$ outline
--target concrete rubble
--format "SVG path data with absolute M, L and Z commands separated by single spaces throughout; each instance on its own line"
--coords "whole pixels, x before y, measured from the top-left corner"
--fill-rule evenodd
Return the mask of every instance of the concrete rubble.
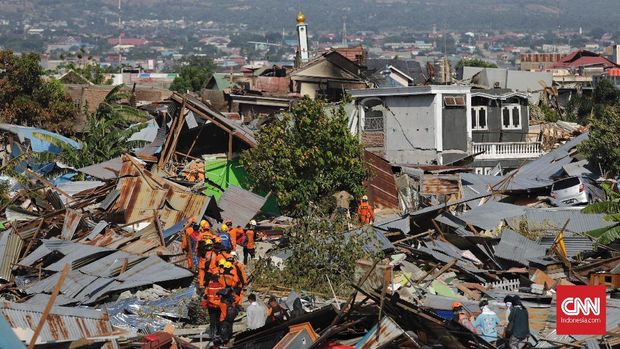
M 245 331 L 243 314 L 238 317 L 232 348 L 495 348 L 481 337 L 452 322 L 452 303 L 458 300 L 471 315 L 480 313 L 479 301 L 486 298 L 501 320 L 500 334 L 506 324 L 505 295 L 519 295 L 530 314 L 530 345 L 537 348 L 580 347 L 596 348 L 620 346 L 619 241 L 599 246 L 597 236 L 618 224 L 596 214 L 587 214 L 574 207 L 553 207 L 548 203 L 552 182 L 588 168 L 575 149 L 589 134 L 582 133 L 536 159 L 503 176 L 476 175 L 463 166 L 421 167 L 394 166 L 393 182 L 403 214 L 382 213 L 372 227 L 385 258 L 377 263 L 360 260 L 351 286 L 355 291 L 347 300 L 291 292 L 283 286 L 282 290 L 253 290 L 261 296 L 279 295 L 282 304 L 292 310 L 292 299 L 300 297 L 307 313 L 286 322 Z M 257 146 L 252 130 L 227 118 L 192 97 L 173 94 L 167 105 L 167 116 L 152 143 L 114 160 L 71 171 L 85 175 L 83 182 L 54 182 L 35 175 L 11 188 L 10 203 L 3 208 L 6 222 L 0 236 L 0 326 L 4 322 L 28 344 L 55 287 L 60 289 L 36 342 L 37 347 L 135 348 L 152 346 L 151 339 L 161 340 L 162 348 L 207 348 L 205 318 L 196 313 L 199 295 L 178 238 L 189 218 L 208 219 L 214 224 L 230 217 L 243 226 L 267 205 L 269 199 L 232 184 L 215 195 L 204 195 L 205 187 L 217 188 L 209 173 L 191 174 L 190 161 L 203 164 L 219 156 L 231 161 L 240 151 Z M 555 329 L 555 290 L 558 285 L 605 285 L 607 289 L 607 336 L 557 336 Z M 258 226 L 264 238 L 257 246 L 259 255 L 281 263 L 288 255 L 272 251 L 291 222 L 290 218 L 264 215 Z M 219 141 L 210 145 L 192 142 L 201 133 Z

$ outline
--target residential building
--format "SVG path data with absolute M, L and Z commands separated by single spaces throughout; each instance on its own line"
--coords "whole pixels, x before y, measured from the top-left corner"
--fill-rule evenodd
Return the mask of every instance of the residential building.
M 358 135 L 365 145 L 366 149 L 383 157 L 393 164 L 429 164 L 445 165 L 460 162 L 471 162 L 478 172 L 487 173 L 499 163 L 504 169 L 515 168 L 524 160 L 536 158 L 541 154 L 540 143 L 528 142 L 529 114 L 527 94 L 500 89 L 476 90 L 468 86 L 455 86 L 432 85 L 427 86 L 370 89 L 350 91 L 354 101 L 355 111 L 350 114 L 349 125 L 352 133 Z
M 368 86 L 366 79 L 362 76 L 363 68 L 356 63 L 348 59 L 339 52 L 332 50 L 310 61 L 306 64 L 290 73 L 290 77 L 293 87 L 292 92 L 302 96 L 307 96 L 313 99 L 325 99 L 329 101 L 338 101 L 342 99 L 345 90 L 364 88 Z
M 525 53 L 520 55 L 520 70 L 525 71 L 545 71 L 562 58 L 565 55 L 561 53 Z
M 539 103 L 540 93 L 546 86 L 551 87 L 553 83 L 553 75 L 549 72 L 537 72 L 510 70 L 497 68 L 463 67 L 463 80 L 470 82 L 474 87 L 485 89 L 508 89 L 527 94 L 531 103 L 535 104 Z

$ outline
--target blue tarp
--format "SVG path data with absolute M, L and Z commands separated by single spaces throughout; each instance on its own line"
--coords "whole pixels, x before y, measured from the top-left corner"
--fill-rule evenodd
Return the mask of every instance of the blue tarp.
M 21 143 L 23 143 L 27 140 L 29 141 L 31 150 L 35 152 L 50 152 L 57 153 L 61 152 L 61 148 L 47 141 L 46 138 L 52 138 L 69 145 L 77 149 L 81 148 L 80 143 L 76 141 L 53 132 L 38 128 L 7 124 L 0 124 L 0 129 L 17 135 Z

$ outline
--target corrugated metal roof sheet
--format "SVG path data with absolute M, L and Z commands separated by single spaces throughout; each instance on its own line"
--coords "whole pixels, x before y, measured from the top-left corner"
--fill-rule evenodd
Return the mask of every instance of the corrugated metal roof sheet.
M 117 157 L 101 163 L 92 165 L 78 169 L 81 172 L 96 178 L 107 180 L 117 178 L 119 172 L 122 165 L 121 157 Z
M 82 218 L 82 214 L 79 211 L 71 209 L 67 209 L 65 215 L 63 226 L 61 233 L 61 238 L 64 240 L 72 240 L 75 232 Z
M 483 205 L 474 207 L 471 210 L 456 216 L 468 224 L 487 230 L 494 230 L 499 224 L 503 220 L 507 218 L 516 216 L 523 215 L 525 211 L 525 207 L 505 203 L 490 201 Z
M 203 118 L 209 118 L 214 120 L 219 124 L 232 131 L 234 136 L 242 140 L 252 147 L 256 147 L 257 143 L 253 131 L 246 127 L 227 118 L 219 112 L 212 109 L 194 97 L 186 95 L 187 98 L 186 103 L 186 108 L 194 108 L 199 112 L 197 116 Z M 184 97 L 175 93 L 170 98 L 178 103 L 182 103 Z
M 64 192 L 72 196 L 76 194 L 81 192 L 99 187 L 104 185 L 106 183 L 99 181 L 67 181 L 56 186 Z
M 85 239 L 88 240 L 94 240 L 96 237 L 98 235 L 105 230 L 105 229 L 109 224 L 109 223 L 105 221 L 101 221 L 99 222 L 98 222 L 91 232 Z
M 99 203 L 99 207 L 104 210 L 108 210 L 112 204 L 114 204 L 120 195 L 120 191 L 116 189 L 113 189 L 113 190 L 109 192 L 107 196 Z
M 266 198 L 260 196 L 251 192 L 231 184 L 222 195 L 219 201 L 218 205 L 222 210 L 221 216 L 225 219 L 230 219 L 235 226 L 238 225 L 245 227 L 249 222 L 260 210 L 266 202 Z
M 564 242 L 568 256 L 573 257 L 583 252 L 590 251 L 594 250 L 594 241 L 586 236 L 568 236 L 564 235 Z M 541 238 L 540 244 L 546 248 L 551 248 L 555 240 L 555 235 L 547 235 Z
M 570 221 L 566 228 L 566 232 L 579 233 L 584 233 L 599 229 L 615 226 L 617 223 L 604 220 L 604 214 L 583 214 L 579 208 L 526 208 L 523 215 L 507 218 L 506 221 L 511 228 L 517 230 L 521 221 L 527 221 L 529 230 L 558 232 L 569 219 Z
M 375 223 L 374 227 L 375 226 L 381 229 L 386 230 L 398 230 L 407 235 L 410 231 L 410 218 L 407 214 L 406 216 L 393 219 L 386 221 Z
M 564 166 L 570 163 L 574 160 L 570 155 L 571 150 L 584 141 L 588 139 L 589 133 L 586 132 L 568 141 L 563 145 L 535 160 L 528 163 L 516 170 L 515 178 L 535 180 L 543 182 L 548 182 L 555 176 L 562 172 Z
M 37 342 L 46 343 L 76 340 L 84 338 L 107 336 L 113 334 L 113 329 L 106 314 L 100 311 L 83 308 L 54 306 L 51 311 L 44 325 Z M 0 303 L 0 311 L 9 324 L 13 328 L 29 328 L 34 330 L 40 320 L 43 310 L 42 306 L 23 303 L 19 304 L 6 302 Z
M 528 260 L 532 258 L 541 257 L 545 255 L 547 248 L 536 242 L 528 239 L 520 234 L 512 230 L 506 229 L 502 233 L 500 242 L 495 247 L 495 256 L 508 260 L 517 262 L 525 265 L 529 264 Z
M 370 169 L 372 175 L 369 180 L 365 183 L 366 191 L 371 202 L 375 205 L 380 205 L 389 208 L 398 208 L 399 204 L 398 197 L 398 193 L 391 164 L 386 160 L 377 155 L 365 150 L 364 155 L 365 162 Z
M 458 193 L 460 192 L 460 175 L 446 174 L 439 175 L 435 174 L 426 174 L 421 176 L 421 183 L 420 194 L 425 195 L 448 195 Z
M 187 278 L 193 278 L 194 274 L 186 269 L 175 266 L 163 261 L 158 257 L 152 256 L 145 259 L 127 271 L 114 278 L 123 283 L 112 288 L 108 291 L 119 291 L 171 280 L 179 280 Z
M 114 252 L 114 250 L 96 246 L 80 244 L 72 244 L 68 245 L 63 245 L 59 251 L 65 256 L 56 262 L 51 264 L 44 268 L 45 270 L 52 271 L 61 271 L 67 263 L 71 265 L 73 270 L 81 267 Z M 45 244 L 47 248 L 51 247 L 47 244 Z M 67 250 L 67 248 L 71 248 L 71 250 Z
M 13 277 L 12 272 L 12 267 L 17 261 L 23 245 L 23 240 L 11 230 L 2 231 L 0 238 L 0 279 L 7 281 L 12 281 Z
M 366 232 L 375 240 L 369 242 L 364 245 L 364 249 L 369 253 L 374 253 L 384 251 L 392 250 L 396 247 L 386 238 L 383 231 L 373 227 L 368 226 L 359 229 L 347 232 L 344 234 L 347 239 L 352 235 L 360 235 Z
M 0 348 L 15 349 L 25 349 L 25 346 L 16 335 L 5 319 L 4 317 L 0 317 Z
M 171 181 L 152 175 L 149 171 L 145 170 L 139 160 L 127 155 L 123 155 L 123 162 L 117 187 L 120 193 L 119 197 L 113 205 L 111 210 L 124 213 L 126 223 L 151 219 L 157 214 L 165 230 L 183 219 L 189 217 L 199 218 L 206 208 L 210 197 L 193 193 L 186 188 Z

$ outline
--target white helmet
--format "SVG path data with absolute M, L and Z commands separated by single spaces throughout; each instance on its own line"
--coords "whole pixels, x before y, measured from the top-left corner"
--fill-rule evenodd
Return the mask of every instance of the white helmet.
M 258 223 L 254 220 L 252 220 L 248 223 L 252 226 L 256 226 L 257 224 Z

